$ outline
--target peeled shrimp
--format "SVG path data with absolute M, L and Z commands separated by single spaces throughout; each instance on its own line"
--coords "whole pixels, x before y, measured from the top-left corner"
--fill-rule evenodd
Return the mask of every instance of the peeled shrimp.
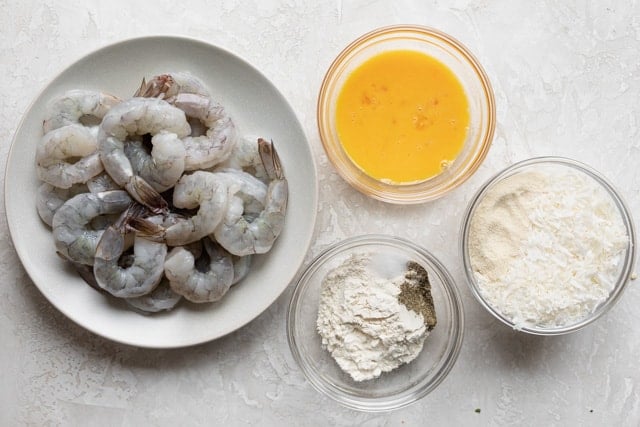
M 186 151 L 183 142 L 174 134 L 161 132 L 152 138 L 153 147 L 150 154 L 146 149 L 142 141 L 130 141 L 125 144 L 124 151 L 132 166 L 134 173 L 140 176 L 158 192 L 163 192 L 174 186 L 184 171 Z
M 135 173 L 131 163 L 125 153 L 124 146 L 129 135 L 143 135 L 150 134 L 152 144 L 158 140 L 158 135 L 162 133 L 171 134 L 161 137 L 176 138 L 182 138 L 190 133 L 190 128 L 182 111 L 159 99 L 151 98 L 133 98 L 119 104 L 111 109 L 103 119 L 98 137 L 98 148 L 104 168 L 118 185 L 124 186 L 134 199 L 156 212 L 166 211 L 167 204 L 153 187 L 146 181 Z M 161 163 L 156 172 L 160 175 L 166 173 L 175 178 L 174 164 L 170 161 Z
M 249 273 L 252 261 L 252 255 L 248 255 L 240 257 L 232 254 L 232 260 L 234 272 L 234 276 L 231 284 L 232 286 L 236 284 L 246 277 Z
M 264 204 L 264 208 L 260 213 L 245 212 L 244 203 L 238 196 L 233 196 L 229 202 L 229 206 L 222 221 L 214 231 L 215 240 L 232 254 L 241 256 L 256 253 L 265 253 L 270 249 L 283 228 L 288 197 L 288 184 L 281 167 L 279 158 L 273 144 L 261 138 L 258 142 L 262 160 L 270 180 Z
M 97 244 L 104 230 L 94 230 L 90 224 L 98 216 L 108 214 L 118 214 L 124 211 L 132 201 L 127 192 L 120 190 L 115 190 L 98 193 L 83 193 L 75 196 L 65 202 L 55 213 L 52 220 L 52 225 L 54 242 L 58 252 L 64 257 L 77 263 L 93 265 Z
M 103 166 L 97 152 L 97 142 L 91 131 L 82 126 L 74 125 L 69 125 L 52 130 L 45 134 L 37 146 L 36 157 L 38 178 L 56 187 L 63 188 L 68 188 L 75 184 L 83 183 L 102 172 Z M 72 162 L 73 158 L 79 160 Z
M 237 169 L 248 173 L 266 183 L 269 181 L 258 150 L 258 138 L 248 137 L 238 137 L 227 159 L 215 166 L 215 170 L 222 169 Z
M 136 311 L 142 314 L 148 314 L 171 310 L 175 307 L 182 298 L 180 294 L 175 293 L 170 287 L 169 280 L 165 277 L 163 277 L 157 287 L 149 293 L 140 297 L 128 298 L 125 299 L 126 303 L 132 307 Z
M 55 129 L 68 125 L 85 125 L 91 128 L 96 127 L 110 108 L 119 103 L 120 99 L 111 95 L 100 92 L 88 90 L 70 90 L 53 100 L 48 106 L 47 113 L 43 125 L 44 132 L 47 133 Z
M 207 237 L 203 242 L 206 254 L 209 259 L 203 272 L 196 267 L 196 259 L 190 251 L 183 247 L 176 247 L 170 252 L 165 261 L 165 274 L 173 291 L 183 296 L 188 300 L 197 303 L 218 301 L 225 295 L 232 283 L 234 275 L 234 270 L 231 256 Z
M 188 118 L 197 119 L 205 126 L 206 134 L 197 136 L 188 136 L 183 139 L 186 151 L 185 162 L 185 171 L 209 168 L 223 161 L 228 157 L 236 142 L 236 131 L 234 123 L 226 112 L 224 107 L 207 96 L 198 94 L 180 93 L 175 98 L 173 105 L 183 110 Z
M 52 186 L 51 184 L 46 183 L 42 183 L 37 190 L 36 199 L 36 203 L 37 211 L 40 217 L 47 225 L 51 226 L 54 214 L 65 202 L 74 196 L 79 194 L 88 192 L 87 186 L 80 184 L 65 189 Z
M 90 179 L 85 183 L 90 192 L 95 193 L 106 191 L 122 189 L 106 172 L 103 172 Z
M 267 198 L 267 185 L 252 175 L 237 169 L 222 169 L 214 173 L 224 179 L 227 185 L 228 189 L 230 209 L 235 212 L 242 212 L 242 215 L 248 218 L 256 218 L 264 209 Z
M 69 91 L 51 103 L 43 124 L 45 134 L 37 148 L 38 176 L 45 182 L 38 191 L 38 214 L 51 226 L 58 254 L 71 262 L 87 281 L 101 291 L 124 299 L 129 306 L 142 313 L 170 310 L 183 298 L 193 302 L 211 302 L 220 300 L 229 289 L 249 273 L 253 254 L 267 252 L 282 229 L 288 198 L 288 186 L 277 154 L 271 143 L 257 138 L 238 138 L 235 125 L 225 108 L 213 100 L 205 84 L 187 71 L 159 75 L 142 84 L 132 99 L 124 101 L 99 92 Z
M 129 298 L 137 297 L 148 294 L 159 284 L 164 272 L 164 262 L 167 252 L 167 248 L 165 244 L 150 241 L 139 236 L 135 236 L 133 244 L 133 256 L 129 261 L 130 265 L 123 267 L 119 265 L 119 261 L 126 248 L 125 237 L 127 230 L 126 223 L 131 215 L 136 215 L 136 209 L 124 211 L 119 221 L 106 229 L 102 235 L 96 247 L 94 265 L 94 276 L 99 286 L 116 297 Z
M 224 179 L 213 173 L 202 171 L 197 171 L 191 174 L 183 176 L 174 187 L 173 194 L 173 205 L 178 208 L 189 209 L 199 208 L 195 215 L 188 217 L 175 217 L 169 226 L 152 224 L 147 221 L 133 221 L 132 226 L 140 231 L 144 236 L 154 240 L 164 242 L 170 246 L 182 246 L 201 239 L 212 233 L 220 222 L 227 208 L 227 187 Z
M 185 170 L 189 171 L 209 168 L 225 160 L 229 155 L 236 141 L 236 132 L 234 123 L 226 112 L 224 107 L 211 98 L 206 87 L 198 78 L 187 72 L 174 73 L 158 75 L 148 82 L 144 81 L 134 96 L 152 97 L 163 99 L 185 112 L 188 119 L 193 125 L 194 131 L 196 126 L 202 125 L 202 129 L 198 129 L 198 134 L 189 136 L 183 139 L 186 151 L 185 164 Z

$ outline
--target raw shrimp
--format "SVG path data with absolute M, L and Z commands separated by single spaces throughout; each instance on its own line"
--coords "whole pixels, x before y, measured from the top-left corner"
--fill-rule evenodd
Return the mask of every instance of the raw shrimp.
M 187 171 L 210 168 L 228 157 L 236 142 L 236 132 L 234 123 L 226 112 L 224 107 L 212 99 L 204 84 L 194 76 L 187 72 L 175 73 L 158 75 L 148 82 L 144 81 L 134 96 L 152 97 L 163 99 L 184 111 L 188 119 L 193 124 L 193 130 L 201 124 L 203 128 L 183 139 L 186 148 L 185 167 Z
M 198 269 L 196 260 L 193 254 L 183 247 L 176 247 L 170 252 L 165 261 L 165 274 L 169 281 L 173 291 L 184 296 L 187 300 L 198 303 L 217 301 L 223 297 L 229 289 L 233 280 L 234 272 L 231 256 L 218 245 L 206 237 L 203 242 L 208 262 L 203 270 Z
M 174 72 L 155 76 L 147 82 L 144 78 L 139 89 L 135 92 L 134 97 L 150 97 L 164 99 L 171 103 L 174 100 L 175 96 L 181 93 L 200 94 L 198 95 L 208 96 L 209 92 L 204 83 L 195 76 L 188 72 Z
M 113 214 L 108 214 L 100 215 L 96 217 L 90 221 L 89 226 L 92 230 L 105 230 L 117 221 L 120 215 L 121 214 L 115 213 Z
M 214 173 L 225 180 L 229 189 L 228 193 L 232 196 L 239 197 L 242 201 L 245 213 L 258 213 L 264 209 L 268 188 L 266 184 L 248 173 L 235 169 L 221 169 Z
M 68 188 L 75 184 L 86 182 L 104 170 L 97 151 L 98 146 L 96 139 L 88 129 L 82 126 L 74 125 L 68 125 L 53 130 L 45 134 L 38 144 L 36 152 L 37 172 L 38 178 L 56 187 L 63 188 Z M 76 162 L 69 162 L 79 158 Z
M 83 193 L 75 196 L 65 202 L 55 213 L 52 220 L 53 235 L 56 248 L 62 256 L 72 261 L 83 264 L 93 265 L 96 247 L 104 230 L 93 230 L 89 224 L 98 216 L 108 214 L 118 214 L 124 211 L 132 201 L 126 191 L 116 190 L 99 193 Z
M 230 154 L 226 160 L 215 166 L 215 170 L 222 169 L 238 169 L 246 172 L 266 183 L 269 181 L 258 150 L 258 138 L 250 137 L 238 137 L 236 143 L 232 149 Z
M 94 128 L 98 125 L 110 108 L 119 103 L 120 99 L 108 94 L 96 91 L 75 89 L 68 91 L 61 96 L 53 100 L 48 106 L 48 110 L 43 125 L 43 130 L 46 133 L 64 126 L 73 124 L 86 126 L 90 128 Z
M 288 185 L 280 164 L 280 160 L 273 144 L 263 139 L 259 139 L 258 143 L 262 160 L 267 174 L 271 180 L 269 184 L 263 210 L 259 213 L 251 212 L 245 212 L 243 200 L 234 195 L 222 221 L 214 232 L 215 239 L 230 253 L 241 256 L 256 253 L 265 253 L 270 249 L 283 228 L 288 196 Z
M 126 303 L 130 305 L 135 311 L 145 315 L 162 311 L 167 311 L 174 308 L 183 297 L 179 294 L 175 293 L 170 287 L 169 280 L 165 277 L 163 277 L 157 287 L 149 293 L 140 297 L 128 298 L 125 299 Z
M 191 174 L 183 176 L 174 187 L 173 194 L 173 205 L 178 208 L 189 209 L 198 208 L 197 214 L 187 217 L 175 217 L 173 223 L 169 225 L 159 225 L 150 223 L 150 221 L 133 219 L 132 227 L 140 231 L 144 236 L 154 240 L 164 242 L 170 246 L 182 246 L 201 239 L 213 232 L 220 222 L 227 208 L 228 196 L 225 180 L 216 174 L 203 171 L 197 171 Z
M 122 186 L 139 202 L 148 207 L 154 212 L 166 211 L 167 203 L 151 185 L 135 173 L 131 163 L 125 154 L 124 145 L 129 135 L 145 135 L 149 133 L 152 137 L 151 142 L 156 143 L 158 135 L 163 132 L 174 135 L 165 137 L 182 138 L 190 133 L 190 128 L 182 111 L 162 100 L 153 98 L 133 98 L 119 104 L 111 109 L 103 118 L 98 138 L 98 150 L 105 169 L 117 184 Z M 165 172 L 175 177 L 173 166 L 170 162 L 162 164 L 157 173 L 161 175 Z
M 161 132 L 152 138 L 153 147 L 150 154 L 146 149 L 142 141 L 128 141 L 124 146 L 124 151 L 132 166 L 134 173 L 140 176 L 153 187 L 156 191 L 161 192 L 165 191 L 174 186 L 184 171 L 186 150 L 183 142 L 177 138 L 175 134 Z
M 233 280 L 231 284 L 232 286 L 236 284 L 249 274 L 250 268 L 252 260 L 252 255 L 247 255 L 240 257 L 241 256 L 232 255 L 232 260 L 234 272 Z
M 187 117 L 199 120 L 205 126 L 206 134 L 197 136 L 188 136 L 183 139 L 186 151 L 185 162 L 185 171 L 209 168 L 223 161 L 228 157 L 236 142 L 236 130 L 233 122 L 222 105 L 216 102 L 209 97 L 198 94 L 180 93 L 175 98 L 172 104 L 184 111 Z
M 112 179 L 108 173 L 103 172 L 90 179 L 85 183 L 89 191 L 93 193 L 104 192 L 102 191 L 118 190 L 122 188 Z
M 54 214 L 67 200 L 79 194 L 88 192 L 87 186 L 82 184 L 78 184 L 66 189 L 55 187 L 47 183 L 42 183 L 37 190 L 36 199 L 36 203 L 37 211 L 40 217 L 47 225 L 51 226 Z
M 94 276 L 99 286 L 116 297 L 127 298 L 139 297 L 152 291 L 159 284 L 164 272 L 164 262 L 167 252 L 167 247 L 164 243 L 153 242 L 136 235 L 133 244 L 133 256 L 130 260 L 130 265 L 120 266 L 119 261 L 126 249 L 125 238 L 127 231 L 127 222 L 132 216 L 141 215 L 140 204 L 132 208 L 128 209 L 123 213 L 118 221 L 104 231 L 96 247 L 94 263 Z

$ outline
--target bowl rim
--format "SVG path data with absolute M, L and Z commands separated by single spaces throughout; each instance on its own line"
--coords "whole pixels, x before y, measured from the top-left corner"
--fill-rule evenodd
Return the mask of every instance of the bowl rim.
M 462 258 L 464 271 L 467 284 L 475 298 L 483 307 L 503 324 L 515 330 L 533 335 L 546 336 L 553 336 L 567 334 L 584 328 L 608 312 L 618 301 L 630 280 L 634 270 L 636 254 L 636 233 L 633 219 L 627 204 L 620 194 L 606 177 L 592 167 L 582 162 L 567 157 L 557 156 L 538 156 L 516 162 L 498 172 L 484 182 L 471 199 L 465 211 L 460 229 L 459 248 Z M 611 198 L 621 216 L 629 240 L 626 248 L 623 266 L 612 290 L 608 298 L 596 307 L 595 311 L 580 321 L 566 326 L 550 328 L 528 326 L 518 327 L 514 323 L 491 306 L 480 293 L 471 265 L 468 250 L 469 229 L 473 213 L 489 189 L 504 179 L 514 175 L 522 169 L 538 164 L 550 164 L 573 168 L 589 176 L 604 189 Z
M 404 238 L 383 234 L 364 234 L 346 238 L 330 245 L 321 251 L 305 268 L 301 269 L 294 281 L 294 289 L 290 299 L 286 315 L 287 342 L 294 359 L 313 388 L 344 406 L 356 410 L 370 412 L 383 412 L 398 409 L 416 402 L 432 391 L 443 382 L 455 364 L 460 353 L 464 336 L 464 310 L 462 298 L 453 278 L 444 265 L 426 249 Z M 411 393 L 404 393 L 398 397 L 389 396 L 372 398 L 355 396 L 345 393 L 338 387 L 332 387 L 310 369 L 298 346 L 296 336 L 296 308 L 301 302 L 301 297 L 308 279 L 321 267 L 334 256 L 353 248 L 362 247 L 371 244 L 381 244 L 387 246 L 400 246 L 415 252 L 427 260 L 431 269 L 436 270 L 442 283 L 442 289 L 450 309 L 452 326 L 448 332 L 447 345 L 443 354 L 441 367 L 430 377 L 430 381 Z
M 462 43 L 450 35 L 433 27 L 410 24 L 401 24 L 380 27 L 359 36 L 340 51 L 327 70 L 321 83 L 316 106 L 316 121 L 320 139 L 325 152 L 334 168 L 342 178 L 351 186 L 369 197 L 388 203 L 401 204 L 418 204 L 437 199 L 447 194 L 460 186 L 474 174 L 487 156 L 493 141 L 497 119 L 496 104 L 494 90 L 487 73 L 475 55 Z M 428 180 L 407 184 L 389 184 L 371 177 L 362 171 L 349 159 L 348 163 L 342 164 L 331 151 L 334 144 L 340 149 L 339 143 L 333 141 L 328 131 L 329 126 L 325 117 L 330 109 L 329 104 L 329 90 L 338 70 L 347 59 L 365 43 L 390 35 L 403 33 L 415 34 L 444 43 L 449 51 L 464 61 L 473 71 L 482 89 L 482 110 L 486 115 L 486 126 L 480 126 L 480 137 L 481 141 L 477 155 L 457 174 L 437 187 L 424 189 L 419 189 Z M 413 193 L 403 192 L 394 194 L 391 190 L 398 188 L 419 190 Z M 363 182 L 348 174 L 345 169 L 352 170 L 368 182 Z M 382 188 L 376 189 L 373 184 Z

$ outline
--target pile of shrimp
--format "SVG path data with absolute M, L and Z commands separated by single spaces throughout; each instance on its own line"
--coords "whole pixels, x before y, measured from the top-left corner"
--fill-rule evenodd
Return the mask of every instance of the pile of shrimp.
M 37 209 L 40 217 L 51 229 L 57 253 L 74 266 L 84 280 L 95 288 L 125 300 L 132 309 L 144 314 L 172 310 L 183 298 L 195 304 L 218 301 L 249 272 L 252 256 L 268 252 L 283 228 L 289 187 L 273 143 L 264 139 L 239 136 L 233 121 L 223 106 L 214 100 L 201 80 L 186 71 L 145 78 L 130 99 L 123 99 L 98 91 L 72 89 L 50 102 L 43 124 L 43 134 L 36 151 L 36 171 L 42 183 L 37 192 Z

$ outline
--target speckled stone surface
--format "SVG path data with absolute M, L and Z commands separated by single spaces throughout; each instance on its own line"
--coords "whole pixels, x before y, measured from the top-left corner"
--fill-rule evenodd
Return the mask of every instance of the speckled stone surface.
M 533 425 L 637 426 L 640 422 L 640 283 L 632 281 L 617 306 L 596 323 L 572 335 L 546 338 L 518 335 L 496 321 L 475 302 L 464 280 L 457 246 L 463 210 L 478 187 L 494 173 L 516 161 L 539 155 L 567 156 L 589 164 L 607 176 L 625 197 L 637 222 L 640 205 L 640 54 L 640 4 L 634 1 L 373 1 L 207 1 L 101 2 L 0 0 L 0 152 L 6 160 L 13 135 L 30 102 L 52 77 L 74 61 L 97 48 L 130 37 L 159 34 L 186 35 L 227 48 L 257 66 L 285 95 L 302 122 L 317 163 L 320 193 L 315 239 L 307 255 L 307 262 L 324 247 L 345 237 L 370 232 L 383 232 L 408 238 L 432 250 L 456 279 L 465 304 L 465 341 L 457 364 L 443 384 L 424 399 L 407 408 L 384 414 L 366 414 L 345 409 L 316 392 L 305 380 L 288 350 L 285 331 L 285 313 L 292 286 L 265 312 L 243 329 L 216 341 L 181 350 L 144 350 L 109 342 L 75 325 L 48 303 L 27 276 L 12 247 L 6 221 L 0 222 L 0 368 L 0 425 L 299 425 Z M 495 88 L 498 117 L 495 139 L 489 155 L 477 174 L 450 195 L 431 203 L 408 207 L 388 206 L 357 193 L 339 178 L 326 158 L 316 130 L 315 99 L 325 71 L 337 53 L 354 38 L 374 28 L 399 22 L 434 26 L 458 38 L 472 50 L 484 66 Z

